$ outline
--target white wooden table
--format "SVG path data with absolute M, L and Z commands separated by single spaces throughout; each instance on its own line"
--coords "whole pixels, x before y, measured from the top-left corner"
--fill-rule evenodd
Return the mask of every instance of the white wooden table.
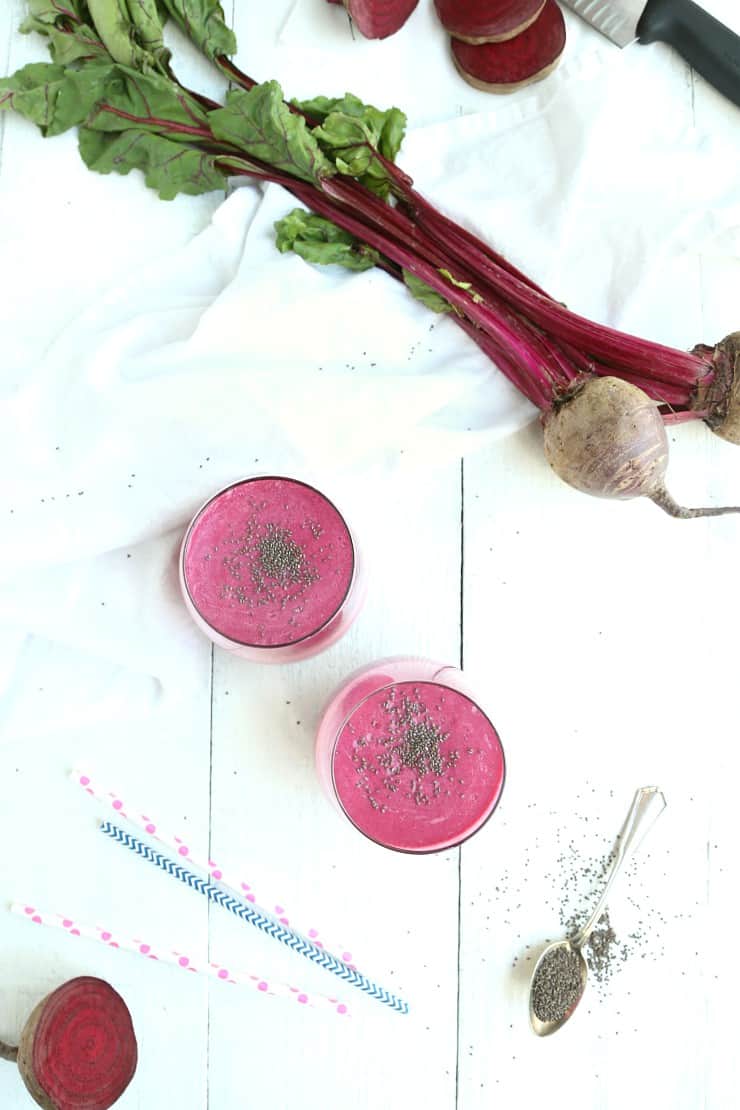
M 54 689 L 38 690 L 25 715 L 9 711 L 0 750 L 1 902 L 17 897 L 103 921 L 199 952 L 329 992 L 335 981 L 149 870 L 92 831 L 97 808 L 63 781 L 72 765 L 94 766 L 110 784 L 211 849 L 220 862 L 249 868 L 256 888 L 276 893 L 297 920 L 315 920 L 349 947 L 360 967 L 411 1001 L 411 1015 L 401 1018 L 346 988 L 354 1016 L 343 1020 L 69 939 L 0 913 L 0 1037 L 12 1041 L 38 998 L 73 974 L 95 974 L 111 981 L 130 1003 L 140 1041 L 140 1066 L 120 1110 L 174 1106 L 181 1110 L 344 1110 L 348 1107 L 481 1110 L 485 1107 L 728 1109 L 737 1104 L 734 1036 L 737 973 L 728 948 L 735 938 L 729 914 L 740 879 L 737 855 L 737 574 L 740 534 L 737 518 L 680 523 L 643 504 L 610 505 L 575 494 L 548 474 L 535 427 L 429 477 L 389 475 L 384 493 L 392 550 L 378 545 L 368 606 L 349 636 L 323 656 L 294 667 L 251 667 L 202 643 L 198 675 L 133 730 L 95 721 L 69 731 L 60 717 L 67 686 L 85 678 L 73 657 Z M 484 692 L 507 751 L 508 779 L 499 813 L 465 848 L 419 859 L 383 851 L 351 832 L 320 795 L 311 760 L 314 726 L 323 700 L 346 672 L 378 656 L 409 652 L 464 665 L 472 684 Z M 33 320 L 12 314 L 13 290 L 34 277 L 52 315 L 55 285 L 73 283 L 78 305 L 129 266 L 186 240 L 205 225 L 219 198 L 182 199 L 166 207 L 128 179 L 98 179 L 78 165 L 70 136 L 45 144 L 20 120 L 0 117 L 0 238 L 21 220 L 28 225 L 28 252 L 2 256 L 3 340 L 13 352 L 34 350 Z M 578 852 L 598 858 L 618 829 L 636 786 L 659 783 L 670 803 L 612 909 L 616 932 L 643 934 L 603 1000 L 593 991 L 570 1027 L 542 1042 L 527 1027 L 526 986 L 534 952 L 559 930 L 558 909 Z M 687 504 L 740 497 L 740 452 L 695 426 L 673 433 L 672 488 Z M 707 340 L 739 325 L 736 267 L 698 256 L 689 307 Z M 0 11 L 0 67 L 5 74 L 41 51 L 15 33 L 23 4 L 6 0 Z M 697 119 L 737 132 L 740 115 L 686 70 L 685 94 Z M 242 42 L 267 40 L 286 5 L 233 4 L 233 20 Z M 30 1105 L 14 1068 L 2 1065 L 0 1105 L 6 1110 Z M 740 30 L 735 0 L 715 0 L 706 7 Z M 63 273 L 42 270 L 50 253 L 68 255 Z M 91 235 L 81 239 L 74 225 L 85 218 Z

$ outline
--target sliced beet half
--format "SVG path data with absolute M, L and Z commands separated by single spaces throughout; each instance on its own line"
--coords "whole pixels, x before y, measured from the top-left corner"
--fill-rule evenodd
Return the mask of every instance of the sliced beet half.
M 18 1066 L 29 1093 L 44 1110 L 106 1110 L 116 1102 L 134 1077 L 137 1061 L 137 1044 L 129 1012 L 122 998 L 108 983 L 94 977 L 80 977 L 66 983 L 40 1002 L 27 1021 L 22 1033 L 17 1053 Z
M 368 39 L 383 39 L 397 32 L 405 23 L 418 4 L 418 0 L 343 0 L 344 6 L 361 33 Z
M 472 45 L 453 38 L 451 42 L 454 62 L 462 77 L 471 85 L 484 91 L 506 93 L 546 77 L 557 65 L 565 47 L 566 35 L 564 18 L 556 0 L 546 0 L 542 13 L 534 23 L 518 36 L 503 42 Z
M 543 11 L 545 0 L 435 0 L 436 9 L 442 26 L 454 37 L 471 44 L 506 41 L 522 33 L 536 20 Z

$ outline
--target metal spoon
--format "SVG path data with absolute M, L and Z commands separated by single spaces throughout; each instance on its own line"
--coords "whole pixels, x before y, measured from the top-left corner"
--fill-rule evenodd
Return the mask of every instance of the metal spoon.
M 538 1036 L 546 1036 L 560 1029 L 573 1014 L 583 995 L 587 982 L 588 966 L 582 950 L 601 917 L 613 884 L 625 861 L 636 851 L 645 835 L 666 806 L 665 798 L 657 787 L 646 787 L 637 790 L 617 842 L 614 861 L 601 898 L 587 922 L 573 937 L 548 945 L 539 958 L 535 966 L 530 984 L 529 1005 L 530 1022 L 533 1030 Z M 580 978 L 580 987 L 575 997 L 563 1014 L 554 1020 L 541 1020 L 535 1012 L 533 1005 L 533 987 L 544 961 L 552 959 L 552 952 L 562 948 L 576 965 Z

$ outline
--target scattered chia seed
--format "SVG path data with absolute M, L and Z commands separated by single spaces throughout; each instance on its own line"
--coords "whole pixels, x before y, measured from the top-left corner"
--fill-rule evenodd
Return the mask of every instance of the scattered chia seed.
M 540 1021 L 549 1022 L 558 1021 L 565 1017 L 578 1001 L 582 993 L 581 982 L 581 966 L 578 952 L 561 945 L 547 953 L 538 968 L 532 984 L 532 1005 L 534 1013 Z
M 616 968 L 628 958 L 630 950 L 628 946 L 620 943 L 610 923 L 608 911 L 602 915 L 592 933 L 584 952 L 588 964 L 590 975 L 599 987 L 607 987 Z

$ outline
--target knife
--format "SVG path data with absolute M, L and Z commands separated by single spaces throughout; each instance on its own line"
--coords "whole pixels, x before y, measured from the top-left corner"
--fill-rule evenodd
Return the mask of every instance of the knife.
M 617 45 L 623 47 L 636 40 L 642 44 L 661 41 L 670 45 L 709 82 L 735 104 L 740 106 L 740 37 L 690 0 L 582 0 L 562 0 L 565 4 Z

